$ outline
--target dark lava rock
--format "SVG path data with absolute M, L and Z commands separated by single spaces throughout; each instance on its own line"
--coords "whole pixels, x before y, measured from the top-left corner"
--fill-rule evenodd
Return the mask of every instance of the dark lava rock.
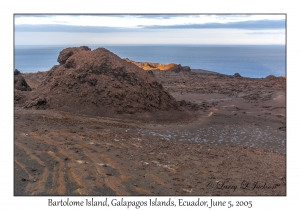
M 268 79 L 272 80 L 270 79 L 276 79 L 277 77 L 273 75 L 269 75 L 265 78 Z
M 70 57 L 75 53 L 82 51 L 91 51 L 91 49 L 89 47 L 85 46 L 80 46 L 82 47 L 72 48 L 67 48 L 60 52 L 60 53 L 57 60 L 60 64 L 65 64 L 65 63 L 68 59 Z
M 183 72 L 190 72 L 191 70 L 189 66 L 183 66 L 183 67 L 179 64 L 170 69 L 170 71 L 172 71 L 176 73 Z
M 17 69 L 14 70 L 14 75 L 16 75 L 21 74 L 19 70 Z
M 31 91 L 31 90 L 30 86 L 29 86 L 24 78 L 20 72 L 16 69 L 15 71 L 14 69 L 14 88 L 15 90 L 26 91 Z
M 233 76 L 234 77 L 239 78 L 243 77 L 238 73 L 235 73 Z
M 278 128 L 279 130 L 286 131 L 286 126 L 283 126 Z
M 25 105 L 25 109 L 26 108 L 36 107 L 37 109 L 44 108 L 42 109 L 46 108 L 47 102 L 46 98 L 38 98 L 40 97 L 36 98 L 35 100 L 31 100 L 30 102 Z

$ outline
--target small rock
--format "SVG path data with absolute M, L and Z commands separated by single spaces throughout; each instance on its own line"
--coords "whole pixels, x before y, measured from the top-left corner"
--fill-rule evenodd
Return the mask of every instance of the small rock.
M 237 78 L 240 78 L 242 76 L 238 73 L 235 73 L 233 76 Z
M 189 189 L 184 189 L 183 187 L 182 191 L 187 193 L 191 193 L 192 191 L 192 189 L 188 190 Z
M 280 130 L 286 131 L 286 126 L 282 126 L 282 127 L 277 128 Z

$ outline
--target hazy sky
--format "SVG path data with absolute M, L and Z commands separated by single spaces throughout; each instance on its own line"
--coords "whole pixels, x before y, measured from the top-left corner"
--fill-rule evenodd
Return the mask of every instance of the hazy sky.
M 196 15 L 192 14 L 168 15 L 119 15 L 51 15 L 35 15 L 17 14 L 14 16 L 15 26 L 15 45 L 49 45 L 108 44 L 285 44 L 285 15 Z

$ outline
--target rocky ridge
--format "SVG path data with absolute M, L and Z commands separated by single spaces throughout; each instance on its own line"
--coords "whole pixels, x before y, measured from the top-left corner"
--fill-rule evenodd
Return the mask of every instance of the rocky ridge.
M 130 63 L 132 63 L 141 68 L 144 70 L 150 71 L 155 70 L 168 71 L 177 72 L 175 73 L 182 72 L 190 72 L 191 70 L 189 66 L 181 66 L 180 64 L 176 64 L 172 63 L 168 64 L 155 63 L 149 62 L 139 62 L 133 61 L 127 58 L 124 59 L 124 60 Z

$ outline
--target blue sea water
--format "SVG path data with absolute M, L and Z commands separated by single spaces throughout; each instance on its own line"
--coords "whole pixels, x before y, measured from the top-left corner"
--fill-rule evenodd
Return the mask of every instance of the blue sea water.
M 89 45 L 90 49 L 95 49 L 99 47 L 104 47 L 122 58 L 128 58 L 132 60 L 141 62 L 144 61 L 159 63 L 175 63 L 184 66 L 190 66 L 191 69 L 201 69 L 208 70 L 230 75 L 238 73 L 245 77 L 260 78 L 265 77 L 271 74 L 277 76 L 286 76 L 286 47 L 283 45 L 257 45 L 253 46 L 247 45 L 242 46 L 240 45 L 130 45 Z M 14 68 L 22 72 L 33 72 L 49 70 L 52 66 L 57 65 L 57 58 L 60 51 L 69 46 L 40 46 L 21 45 L 15 46 L 14 57 Z

